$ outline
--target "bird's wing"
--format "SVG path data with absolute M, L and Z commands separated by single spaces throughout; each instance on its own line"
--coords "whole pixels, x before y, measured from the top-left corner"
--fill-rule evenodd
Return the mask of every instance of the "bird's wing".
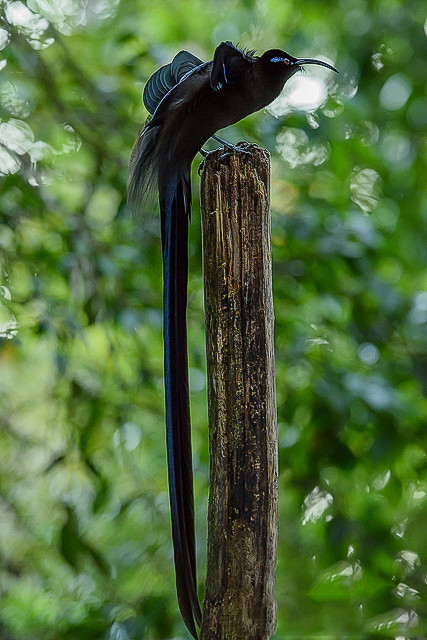
M 158 105 L 166 94 L 190 71 L 204 62 L 186 50 L 181 50 L 174 58 L 171 63 L 163 66 L 159 69 L 150 77 L 145 86 L 143 94 L 143 99 L 144 105 L 149 113 L 153 114 Z
M 215 51 L 212 69 L 210 79 L 211 86 L 216 92 L 228 84 L 235 84 L 241 77 L 242 70 L 246 67 L 248 62 L 254 62 L 253 52 L 249 51 L 244 51 L 235 46 L 230 42 L 222 42 Z
M 170 157 L 172 148 L 176 153 L 175 143 L 177 135 L 192 105 L 203 87 L 209 87 L 210 70 L 212 61 L 198 65 L 185 72 L 178 83 L 163 97 L 156 108 L 152 118 L 146 122 L 139 133 L 132 150 L 129 167 L 127 208 L 131 213 L 137 227 L 141 224 L 143 211 L 148 200 L 150 192 L 158 186 L 159 171 L 165 164 L 165 159 Z M 175 157 L 175 162 L 180 163 L 174 167 L 181 168 L 180 160 Z

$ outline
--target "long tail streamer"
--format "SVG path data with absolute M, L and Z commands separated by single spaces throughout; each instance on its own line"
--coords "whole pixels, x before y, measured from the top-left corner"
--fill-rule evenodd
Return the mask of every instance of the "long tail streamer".
M 188 274 L 188 226 L 191 200 L 189 171 L 184 177 L 170 181 L 164 195 L 160 194 L 163 260 L 164 294 L 163 320 L 164 324 L 165 380 L 167 447 L 173 542 L 176 571 L 176 581 L 179 606 L 184 620 L 193 637 L 197 638 L 195 623 L 201 624 L 201 613 L 196 590 L 196 575 L 192 465 L 186 327 L 187 286 Z

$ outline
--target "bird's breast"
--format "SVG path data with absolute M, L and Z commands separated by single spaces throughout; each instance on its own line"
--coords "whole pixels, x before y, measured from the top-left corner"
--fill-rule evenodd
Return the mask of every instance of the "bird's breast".
M 262 86 L 250 80 L 243 82 L 226 84 L 221 90 L 214 91 L 210 86 L 205 86 L 192 104 L 188 105 L 188 112 L 175 113 L 179 130 L 175 145 L 176 153 L 183 163 L 191 161 L 198 151 L 209 138 L 219 130 L 234 124 L 269 104 L 279 94 L 275 87 Z

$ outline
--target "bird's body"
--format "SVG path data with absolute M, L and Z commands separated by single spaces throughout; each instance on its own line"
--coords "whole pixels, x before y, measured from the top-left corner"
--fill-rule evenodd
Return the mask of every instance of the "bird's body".
M 137 213 L 150 186 L 154 184 L 158 188 L 161 217 L 164 291 L 163 326 L 164 331 L 166 422 L 170 500 L 178 601 L 183 618 L 192 636 L 197 639 L 195 620 L 200 627 L 201 615 L 196 588 L 196 580 L 191 445 L 188 381 L 186 322 L 188 251 L 187 243 L 191 204 L 190 168 L 192 160 L 205 142 L 217 131 L 266 106 L 279 95 L 286 81 L 305 64 L 318 64 L 334 69 L 330 65 L 313 59 L 298 60 L 280 50 L 270 50 L 259 57 L 239 49 L 227 41 L 217 47 L 213 60 L 205 63 L 186 51 L 179 52 L 171 63 L 158 70 L 149 80 L 144 91 L 144 103 L 152 116 L 140 133 L 132 153 L 128 186 L 128 204 L 133 213 Z
M 142 131 L 142 136 L 157 126 L 161 128 L 157 150 L 162 159 L 176 168 L 186 166 L 194 157 L 209 137 L 217 131 L 239 121 L 248 115 L 266 106 L 279 95 L 284 85 L 283 70 L 278 64 L 269 62 L 269 57 L 256 57 L 240 50 L 229 43 L 222 43 L 216 50 L 214 60 L 195 66 L 189 71 L 168 91 L 162 97 L 155 110 L 152 118 Z M 285 70 L 287 79 L 301 68 L 296 64 L 291 64 Z M 297 62 L 289 55 L 286 59 Z M 274 49 L 271 53 L 284 53 Z M 162 142 L 165 148 L 161 151 Z M 132 184 L 132 173 L 129 182 Z

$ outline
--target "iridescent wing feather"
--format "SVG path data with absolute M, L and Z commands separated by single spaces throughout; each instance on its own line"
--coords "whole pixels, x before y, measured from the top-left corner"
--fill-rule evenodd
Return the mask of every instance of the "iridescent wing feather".
M 143 94 L 143 99 L 144 105 L 150 114 L 154 114 L 158 105 L 167 93 L 190 71 L 204 62 L 186 50 L 181 50 L 173 59 L 171 63 L 163 66 L 152 75 L 145 86 Z

